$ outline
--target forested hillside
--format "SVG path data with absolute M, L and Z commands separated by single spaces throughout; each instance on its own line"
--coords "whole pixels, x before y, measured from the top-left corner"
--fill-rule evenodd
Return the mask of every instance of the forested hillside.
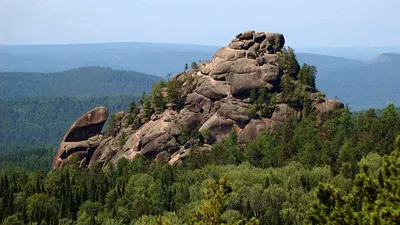
M 237 137 L 233 131 L 224 143 L 215 143 L 210 153 L 194 149 L 182 165 L 174 167 L 139 157 L 130 162 L 126 160 L 119 161 L 118 166 L 102 170 L 96 165 L 88 170 L 79 169 L 72 163 L 68 166 L 50 173 L 30 172 L 16 168 L 9 168 L 0 172 L 0 221 L 4 224 L 28 224 L 32 223 L 53 225 L 62 224 L 102 224 L 106 225 L 117 224 L 272 224 L 366 224 L 373 220 L 377 224 L 396 224 L 398 218 L 400 178 L 399 155 L 400 139 L 394 144 L 395 137 L 400 133 L 400 116 L 390 104 L 379 116 L 373 109 L 354 116 L 346 108 L 329 117 L 325 124 L 316 128 L 316 122 L 305 118 L 302 122 L 289 121 L 272 135 L 264 134 L 244 146 L 238 144 Z M 199 136 L 192 136 L 194 142 Z
M 14 98 L 40 96 L 87 96 L 94 96 L 134 95 L 135 94 L 139 95 L 149 90 L 154 82 L 157 82 L 162 79 L 159 77 L 131 71 L 114 70 L 110 68 L 96 67 L 83 67 L 62 72 L 54 73 L 40 73 L 10 72 L 0 72 L 0 98 Z
M 384 108 L 387 104 L 391 102 L 397 105 L 400 105 L 400 89 L 396 86 L 400 81 L 400 54 L 383 54 L 376 59 L 360 65 L 331 69 L 321 69 L 318 75 L 317 84 L 327 95 L 332 97 L 335 96 L 339 99 L 349 104 L 350 108 L 355 111 L 371 108 Z
M 18 92 L 0 99 L 0 140 L 2 144 L 0 154 L 0 225 L 82 225 L 161 224 L 165 225 L 194 224 L 224 224 L 247 225 L 270 224 L 397 224 L 400 218 L 400 176 L 400 114 L 392 103 L 380 111 L 372 109 L 354 113 L 335 100 L 326 99 L 315 87 L 316 67 L 305 64 L 300 67 L 293 50 L 289 48 L 274 58 L 275 51 L 267 56 L 283 68 L 276 70 L 276 88 L 267 91 L 264 86 L 251 89 L 245 94 L 223 99 L 212 84 L 224 82 L 213 78 L 193 79 L 188 74 L 203 76 L 205 65 L 192 64 L 190 71 L 187 64 L 184 72 L 166 82 L 153 82 L 150 95 L 143 94 L 140 99 L 134 95 L 103 97 L 40 97 L 16 98 Z M 133 147 L 150 145 L 132 157 L 121 157 L 114 161 L 96 161 L 85 169 L 79 166 L 89 156 L 72 151 L 60 168 L 48 172 L 55 147 L 71 123 L 84 112 L 98 105 L 107 106 L 111 114 L 124 109 L 127 113 L 112 116 L 108 134 L 100 135 L 108 139 L 102 147 L 109 146 L 102 152 L 107 156 L 120 156 L 131 150 L 129 143 L 141 134 L 135 131 L 141 129 L 143 136 Z M 214 110 L 214 119 L 233 116 L 238 120 L 271 121 L 279 119 L 279 126 L 261 131 L 259 124 L 254 126 L 254 139 L 239 138 L 242 130 L 234 126 L 221 129 L 223 123 L 217 122 L 213 133 L 208 129 L 190 129 L 188 125 L 180 130 L 171 125 L 168 132 L 176 136 L 176 143 L 180 147 L 172 154 L 185 155 L 179 163 L 171 163 L 172 155 L 157 152 L 173 138 L 155 139 L 167 133 L 159 128 L 177 119 L 172 117 L 191 110 L 198 113 L 186 120 L 192 122 L 198 120 L 205 110 L 195 104 L 182 103 L 193 90 L 205 95 L 212 93 L 213 101 L 202 102 L 218 108 Z M 249 84 L 253 80 L 242 81 L 252 76 L 245 76 L 241 72 L 239 82 L 228 82 L 232 87 L 227 91 L 235 91 L 235 85 Z M 265 63 L 262 57 L 253 58 L 249 49 L 250 57 L 245 62 Z M 319 111 L 318 104 L 324 103 L 320 108 L 325 108 L 332 102 L 331 110 Z M 51 86 L 44 86 L 44 95 L 51 95 Z M 169 111 L 170 118 L 159 116 L 162 111 Z M 204 79 L 212 82 L 207 88 L 197 88 L 205 84 Z M 147 155 L 151 146 L 158 155 Z M 299 110 L 297 114 L 290 114 L 289 107 Z M 226 138 L 216 139 L 222 132 L 227 132 Z M 84 78 L 84 83 L 90 86 L 92 79 Z M 239 105 L 246 106 L 246 110 L 235 110 Z M 19 74 L 17 84 L 25 85 Z M 160 129 L 152 133 L 144 127 Z M 347 63 L 341 59 L 335 59 L 338 64 Z M 43 80 L 51 80 L 48 76 L 41 74 Z M 222 107 L 229 101 L 231 105 L 227 108 Z M 59 148 L 66 153 L 71 149 Z M 89 67 L 78 72 L 84 74 Z M 119 93 L 115 87 L 111 93 Z M 87 96 L 96 92 L 84 92 Z
M 50 145 L 54 147 L 62 138 L 65 132 L 74 121 L 85 112 L 97 106 L 107 106 L 111 114 L 122 110 L 126 110 L 130 102 L 138 100 L 139 97 L 135 95 L 123 95 L 121 96 L 89 97 L 36 97 L 12 99 L 0 99 L 0 113 L 1 117 L 0 124 L 0 150 L 11 149 L 14 147 L 24 147 L 44 145 Z

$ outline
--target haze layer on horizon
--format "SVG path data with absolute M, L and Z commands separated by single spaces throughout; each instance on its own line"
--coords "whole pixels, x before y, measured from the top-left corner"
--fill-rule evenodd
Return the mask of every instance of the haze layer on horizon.
M 292 46 L 301 47 L 347 47 L 400 46 L 400 13 L 400 0 L 356 0 L 352 1 L 344 0 L 329 1 L 313 0 L 285 0 L 275 1 L 255 0 L 246 2 L 229 0 L 197 0 L 191 1 L 179 0 L 111 1 L 99 0 L 95 1 L 61 0 L 28 1 L 18 0 L 1 0 L 0 5 L 0 44 L 7 45 L 24 44 L 63 44 L 86 43 L 123 42 L 150 42 L 181 43 L 222 46 L 227 44 L 236 33 L 250 29 L 261 31 L 279 32 L 284 34 L 287 42 Z

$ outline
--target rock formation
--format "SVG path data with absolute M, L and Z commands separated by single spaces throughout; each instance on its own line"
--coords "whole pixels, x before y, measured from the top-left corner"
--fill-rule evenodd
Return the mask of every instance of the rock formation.
M 81 167 L 85 167 L 89 164 L 91 156 L 98 145 L 103 138 L 103 134 L 100 134 L 102 128 L 108 117 L 108 112 L 107 108 L 103 107 L 98 107 L 93 109 L 86 113 L 74 122 L 68 130 L 64 136 L 60 144 L 55 158 L 52 165 L 53 168 L 59 168 L 69 161 L 72 155 L 76 155 Z
M 97 162 L 102 164 L 115 163 L 122 158 L 132 159 L 139 155 L 143 155 L 174 164 L 178 163 L 189 154 L 192 143 L 181 143 L 179 137 L 185 132 L 189 131 L 193 132 L 208 133 L 217 141 L 223 141 L 234 128 L 238 134 L 239 141 L 243 143 L 254 138 L 261 133 L 273 130 L 289 118 L 301 119 L 304 113 L 304 107 L 283 98 L 281 91 L 281 79 L 285 74 L 294 84 L 300 68 L 297 62 L 290 71 L 285 70 L 280 63 L 281 51 L 285 42 L 283 34 L 247 31 L 237 35 L 228 46 L 217 51 L 211 61 L 202 63 L 199 67 L 177 75 L 171 79 L 181 81 L 182 85 L 182 101 L 177 104 L 167 104 L 166 110 L 157 110 L 149 119 L 143 118 L 143 107 L 137 116 L 140 122 L 133 125 L 130 119 L 133 113 L 121 112 L 116 115 L 117 120 L 113 123 L 113 129 L 102 137 L 99 133 L 104 122 L 107 111 L 103 108 L 93 110 L 79 119 L 69 130 L 60 145 L 53 167 L 58 167 L 63 164 L 72 152 L 78 154 L 82 166 L 90 166 Z M 343 104 L 335 100 L 325 98 L 324 94 L 311 87 L 306 87 L 306 98 L 310 105 L 311 110 L 320 118 L 325 114 L 338 109 L 343 108 Z M 272 96 L 268 106 L 264 110 L 264 114 L 258 109 L 254 110 L 254 103 L 251 98 L 252 92 L 261 90 Z M 101 120 L 84 120 L 92 113 L 103 116 L 96 118 Z M 68 138 L 78 126 L 81 132 L 74 139 Z M 212 147 L 204 142 L 199 148 L 207 151 Z M 99 129 L 83 132 L 95 123 Z M 163 89 L 163 95 L 168 95 L 168 90 Z

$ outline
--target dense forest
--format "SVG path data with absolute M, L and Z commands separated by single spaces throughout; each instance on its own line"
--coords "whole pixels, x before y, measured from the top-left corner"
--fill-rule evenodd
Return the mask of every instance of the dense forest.
M 124 95 L 122 96 L 84 97 L 37 97 L 10 99 L 0 99 L 0 113 L 1 117 L 0 122 L 0 168 L 3 168 L 10 164 L 21 166 L 30 170 L 37 170 L 48 171 L 50 168 L 50 163 L 56 148 L 66 131 L 73 122 L 84 113 L 97 106 L 107 106 L 110 114 L 123 110 L 127 110 L 127 105 L 133 101 L 137 101 L 139 97 L 135 95 Z
M 380 111 L 372 109 L 353 114 L 347 107 L 319 117 L 311 108 L 302 88 L 306 86 L 315 87 L 316 67 L 303 64 L 294 83 L 283 76 L 280 96 L 286 102 L 295 101 L 302 104 L 304 113 L 301 119 L 288 117 L 282 125 L 270 132 L 262 134 L 244 144 L 239 144 L 235 128 L 223 142 L 215 142 L 209 132 L 183 131 L 178 138 L 179 142 L 192 144 L 189 156 L 181 163 L 174 166 L 142 156 L 136 157 L 132 160 L 121 159 L 115 164 L 110 163 L 104 168 L 98 163 L 87 169 L 78 168 L 78 155 L 72 155 L 68 164 L 60 169 L 48 171 L 54 147 L 48 146 L 29 148 L 30 143 L 49 143 L 57 141 L 55 127 L 57 121 L 67 122 L 60 132 L 60 139 L 67 127 L 83 112 L 99 104 L 99 98 L 68 99 L 66 104 L 65 98 L 34 98 L 2 101 L 8 123 L 1 122 L 1 126 L 16 132 L 6 137 L 8 142 L 22 143 L 17 152 L 11 150 L 0 152 L 0 225 L 54 225 L 185 224 L 233 224 L 237 225 L 280 224 L 397 224 L 400 219 L 400 114 L 392 103 Z M 171 79 L 166 83 L 161 81 L 152 85 L 151 96 L 143 93 L 139 101 L 133 96 L 101 98 L 101 105 L 107 105 L 111 112 L 121 107 L 133 115 L 130 119 L 133 126 L 141 110 L 146 118 L 150 119 L 156 109 L 165 109 L 169 103 L 180 103 L 182 84 L 178 79 Z M 248 114 L 269 113 L 270 102 L 274 102 L 276 96 L 253 90 L 250 94 L 251 105 Z M 287 70 L 296 65 L 294 52 L 284 51 L 282 64 Z M 18 121 L 25 121 L 30 135 L 24 136 L 19 135 Z M 199 150 L 204 143 L 213 145 L 210 151 Z M 35 131 L 32 121 L 47 125 Z M 166 98 L 161 94 L 164 87 L 168 90 Z M 197 67 L 197 63 L 192 63 L 192 69 Z M 135 102 L 141 104 L 140 111 Z M 39 130 L 43 135 L 35 135 Z
M 97 106 L 106 106 L 109 110 L 109 115 L 126 109 L 130 102 L 137 101 L 140 97 L 133 95 L 125 95 L 123 96 L 85 97 L 37 97 L 14 99 L 0 99 L 0 113 L 1 117 L 0 126 L 0 142 L 5 143 L 29 143 L 30 145 L 41 144 L 58 143 L 62 138 L 66 131 L 72 123 L 84 113 Z
M 39 96 L 86 96 L 90 96 L 131 95 L 141 94 L 146 91 L 150 90 L 151 86 L 154 82 L 158 82 L 162 78 L 155 76 L 132 71 L 114 70 L 110 68 L 98 67 L 83 67 L 62 72 L 52 73 L 35 73 L 13 72 L 0 72 L 0 98 L 15 98 Z
M 181 165 L 172 167 L 140 156 L 132 161 L 120 160 L 115 167 L 111 166 L 105 169 L 95 166 L 88 170 L 79 169 L 72 163 L 68 166 L 50 173 L 32 172 L 16 167 L 8 167 L 0 172 L 0 221 L 5 224 L 200 224 L 395 224 L 399 221 L 400 159 L 400 139 L 395 142 L 396 137 L 400 134 L 400 117 L 393 104 L 389 106 L 381 112 L 370 110 L 354 115 L 346 108 L 329 116 L 323 124 L 316 124 L 315 120 L 306 118 L 301 121 L 289 120 L 279 129 L 272 134 L 264 134 L 243 146 L 237 143 L 237 136 L 234 130 L 224 143 L 215 143 L 209 153 L 193 149 L 188 159 Z M 199 141 L 199 135 L 189 133 L 186 138 L 193 139 L 194 143 Z

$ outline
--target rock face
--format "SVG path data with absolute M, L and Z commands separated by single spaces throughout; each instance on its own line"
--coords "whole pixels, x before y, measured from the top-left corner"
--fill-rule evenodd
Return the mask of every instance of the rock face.
M 99 133 L 107 115 L 107 111 L 103 108 L 93 109 L 75 122 L 66 135 L 60 145 L 53 167 L 57 168 L 63 165 L 72 152 L 78 153 L 82 166 L 90 166 L 97 162 L 103 165 L 110 163 L 116 164 L 119 159 L 123 158 L 132 159 L 139 155 L 155 158 L 173 165 L 179 163 L 189 152 L 192 142 L 181 143 L 180 136 L 189 130 L 204 133 L 208 132 L 217 142 L 225 139 L 234 128 L 238 134 L 239 141 L 243 143 L 254 138 L 263 132 L 272 131 L 289 118 L 302 119 L 303 108 L 280 100 L 281 77 L 286 73 L 279 64 L 280 55 L 285 42 L 283 34 L 263 32 L 247 31 L 237 35 L 228 46 L 217 51 L 211 61 L 203 63 L 197 68 L 178 75 L 172 78 L 183 82 L 182 88 L 189 86 L 189 79 L 191 88 L 186 88 L 182 95 L 182 104 L 167 104 L 167 109 L 163 111 L 158 110 L 148 119 L 143 119 L 143 108 L 139 114 L 141 121 L 140 126 L 134 126 L 128 119 L 131 114 L 122 112 L 118 114 L 119 120 L 114 124 L 115 130 L 103 136 Z M 310 87 L 308 93 L 312 109 L 320 117 L 334 110 L 343 108 L 343 104 L 335 100 L 325 98 L 324 94 Z M 252 106 L 250 96 L 253 90 L 263 90 L 278 97 L 275 104 L 269 106 L 266 116 L 260 112 L 250 113 Z M 103 115 L 95 120 L 84 120 L 92 112 L 99 112 L 95 115 Z M 82 132 L 74 135 L 74 139 L 68 139 L 69 135 L 78 126 Z M 206 151 L 211 148 L 207 143 L 199 147 Z M 96 124 L 97 130 L 88 129 L 92 124 Z
M 108 116 L 108 112 L 107 108 L 103 107 L 98 107 L 93 109 L 86 113 L 74 122 L 68 130 L 64 136 L 60 144 L 55 158 L 52 165 L 53 168 L 59 168 L 69 161 L 71 155 L 77 155 L 80 166 L 85 167 L 89 164 L 91 156 L 96 148 L 100 143 L 103 138 L 103 136 L 100 132 Z

